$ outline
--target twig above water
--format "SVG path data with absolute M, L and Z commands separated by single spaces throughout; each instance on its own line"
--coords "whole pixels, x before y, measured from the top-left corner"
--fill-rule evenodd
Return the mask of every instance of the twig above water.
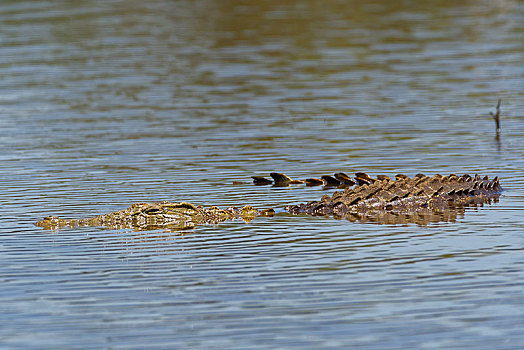
M 495 120 L 496 126 L 496 139 L 499 140 L 500 138 L 500 133 L 501 129 L 500 122 L 500 113 L 501 99 L 499 99 L 496 108 L 496 112 L 494 115 L 491 111 L 490 114 L 493 118 Z

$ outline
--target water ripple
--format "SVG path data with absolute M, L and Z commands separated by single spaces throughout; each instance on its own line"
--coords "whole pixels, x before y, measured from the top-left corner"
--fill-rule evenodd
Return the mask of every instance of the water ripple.
M 370 2 L 233 3 L 207 0 L 167 2 L 112 1 L 4 1 L 0 5 L 0 144 L 0 204 L 3 212 L 0 222 L 0 344 L 12 349 L 77 348 L 323 348 L 414 349 L 428 348 L 515 349 L 524 347 L 522 310 L 524 270 L 521 211 L 524 207 L 523 152 L 522 6 L 515 0 L 470 2 L 401 4 L 378 0 Z M 250 175 L 266 175 L 276 170 L 297 178 L 315 177 L 340 171 L 376 174 L 464 173 L 500 176 L 504 191 L 498 204 L 468 209 L 451 222 L 439 221 L 426 226 L 362 224 L 329 218 L 280 215 L 247 223 L 236 221 L 177 232 L 117 230 L 89 227 L 60 231 L 43 231 L 33 223 L 49 214 L 72 218 L 87 217 L 125 208 L 135 202 L 170 200 L 222 206 L 250 204 L 260 208 L 307 202 L 333 191 L 301 187 L 277 188 L 252 186 Z M 498 99 L 502 99 L 502 135 L 498 142 L 490 115 Z

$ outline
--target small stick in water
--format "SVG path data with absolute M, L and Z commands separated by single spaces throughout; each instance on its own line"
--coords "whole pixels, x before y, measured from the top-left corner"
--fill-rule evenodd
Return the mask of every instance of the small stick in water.
M 500 137 L 500 133 L 501 129 L 500 124 L 500 111 L 501 99 L 499 99 L 496 108 L 496 112 L 494 115 L 491 111 L 490 114 L 493 118 L 495 120 L 496 126 L 496 138 L 499 139 Z

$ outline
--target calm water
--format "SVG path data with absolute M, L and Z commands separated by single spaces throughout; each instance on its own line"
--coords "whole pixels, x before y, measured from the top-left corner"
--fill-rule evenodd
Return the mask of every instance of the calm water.
M 524 46 L 524 4 L 517 0 L 408 2 L 404 1 L 210 1 L 4 1 L 0 3 L 0 276 L 0 347 L 8 349 L 247 348 L 323 349 L 332 348 L 389 349 L 524 349 Z M 231 222 L 177 233 L 81 228 L 57 232 L 42 230 L 32 224 L 45 216 L 84 217 L 121 209 L 136 201 L 183 200 L 198 204 L 276 206 L 320 198 L 326 192 L 320 188 L 274 188 L 249 185 L 250 176 L 278 170 L 296 178 L 314 177 L 339 171 L 393 174 L 478 173 L 500 177 L 505 191 L 498 204 L 468 210 L 454 222 L 439 222 L 428 226 L 363 224 L 326 218 L 280 216 L 256 220 L 249 224 Z M 502 136 L 497 143 L 494 124 L 488 114 L 502 98 Z

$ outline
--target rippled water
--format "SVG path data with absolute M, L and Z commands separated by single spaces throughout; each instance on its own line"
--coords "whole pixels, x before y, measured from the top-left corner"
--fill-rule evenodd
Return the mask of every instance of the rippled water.
M 524 98 L 523 2 L 509 0 L 412 2 L 402 1 L 234 1 L 17 1 L 0 2 L 0 202 L 2 210 L 0 225 L 0 344 L 2 348 L 213 348 L 524 349 L 524 180 Z M 259 207 L 277 207 L 319 198 L 327 192 L 320 188 L 251 186 L 250 175 L 265 175 L 276 170 L 297 178 L 314 177 L 339 171 L 393 174 L 477 173 L 500 177 L 505 191 L 497 204 L 467 210 L 454 221 L 427 225 L 365 225 L 331 218 L 280 215 L 246 224 L 237 221 L 180 232 L 114 230 L 92 227 L 53 232 L 40 229 L 33 223 L 50 214 L 73 219 L 123 209 L 133 202 L 170 200 L 220 206 L 249 204 Z M 490 115 L 502 98 L 502 134 L 498 143 Z

